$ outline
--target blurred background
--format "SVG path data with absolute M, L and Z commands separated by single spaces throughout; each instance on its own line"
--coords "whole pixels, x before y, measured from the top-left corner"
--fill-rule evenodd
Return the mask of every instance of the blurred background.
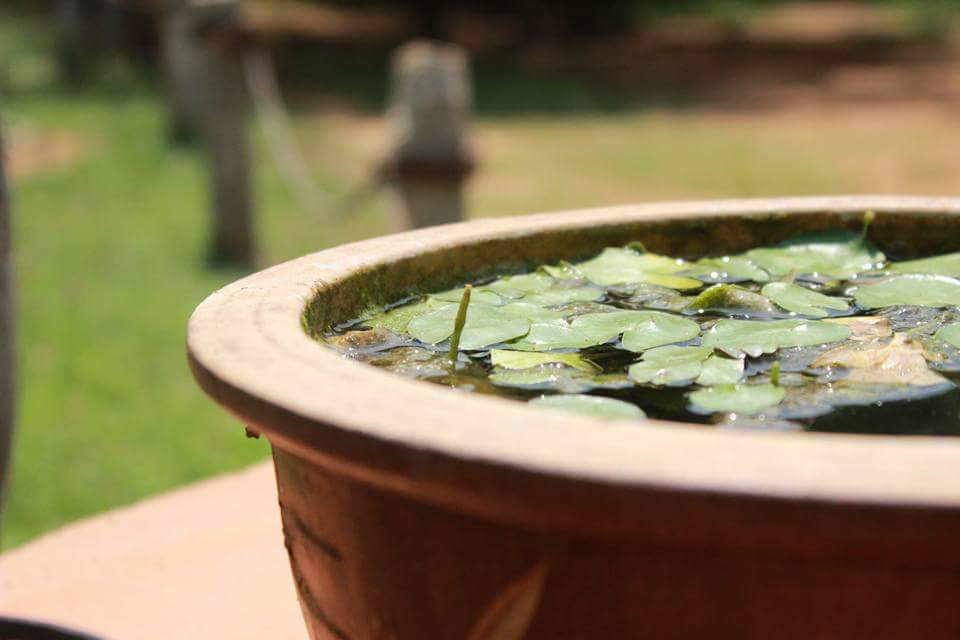
M 71 520 L 263 458 L 269 451 L 199 392 L 184 362 L 184 328 L 191 310 L 210 292 L 245 273 L 301 254 L 423 223 L 423 219 L 473 218 L 662 199 L 853 193 L 956 194 L 960 181 L 960 0 L 776 2 L 772 0 L 444 1 L 4 0 L 0 6 L 0 110 L 12 196 L 14 255 L 18 281 L 19 415 L 1 541 L 7 549 Z M 423 37 L 456 46 L 417 45 L 396 56 L 398 48 Z

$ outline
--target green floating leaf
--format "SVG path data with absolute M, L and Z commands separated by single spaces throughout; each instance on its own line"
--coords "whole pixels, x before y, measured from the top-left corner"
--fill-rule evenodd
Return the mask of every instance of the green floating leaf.
M 575 317 L 570 323 L 561 320 L 553 321 L 534 321 L 524 340 L 511 346 L 519 350 L 543 351 L 555 349 L 580 349 L 604 344 L 625 333 L 631 333 L 629 340 L 625 335 L 625 348 L 638 351 L 654 346 L 689 340 L 699 334 L 699 326 L 690 320 L 655 311 L 614 310 L 609 312 L 589 313 Z
M 692 381 L 700 376 L 703 362 L 711 356 L 713 349 L 709 347 L 682 346 L 664 346 L 648 350 L 644 353 L 641 361 L 630 366 L 628 370 L 629 377 L 636 382 L 663 385 L 685 383 Z
M 960 349 L 960 323 L 953 323 L 945 326 L 938 330 L 935 337 L 948 343 Z
M 746 257 L 740 256 L 726 256 L 717 258 L 704 258 L 696 261 L 685 274 L 694 276 L 709 281 L 743 281 L 766 282 L 770 279 L 769 274 Z
M 696 390 L 688 394 L 692 410 L 704 413 L 731 413 L 756 414 L 780 404 L 786 394 L 785 388 L 769 384 L 736 384 L 734 385 L 723 385 Z
M 640 352 L 656 347 L 691 340 L 699 335 L 700 329 L 698 324 L 690 320 L 664 313 L 652 312 L 637 312 L 646 313 L 647 318 L 641 320 L 639 324 L 633 324 L 631 328 L 624 331 L 622 338 L 623 347 L 629 351 Z
M 508 341 L 526 335 L 530 328 L 530 322 L 524 318 L 504 313 L 500 308 L 479 304 L 471 304 L 468 309 L 466 320 L 460 343 L 460 349 L 466 351 L 479 349 L 490 345 Z M 429 344 L 437 344 L 449 338 L 453 331 L 458 305 L 449 305 L 412 319 L 407 326 L 407 332 L 416 339 Z
M 537 322 L 552 322 L 563 321 L 566 315 L 563 311 L 550 309 L 541 306 L 520 301 L 521 302 L 511 302 L 503 306 L 498 308 L 498 310 L 509 316 L 525 319 L 532 323 Z
M 540 390 L 550 390 L 563 393 L 581 393 L 596 389 L 618 389 L 633 386 L 624 374 L 589 374 L 583 371 L 563 366 L 551 365 L 540 366 L 517 370 L 500 368 L 495 368 L 489 377 L 489 381 L 496 386 Z
M 703 291 L 685 307 L 684 311 L 752 311 L 764 313 L 776 312 L 776 307 L 765 296 L 736 285 L 728 284 L 717 284 Z
M 430 298 L 419 302 L 406 304 L 391 309 L 364 320 L 363 324 L 372 328 L 381 328 L 386 329 L 396 334 L 405 334 L 410 321 L 415 318 L 445 306 L 447 304 Z
M 585 286 L 579 287 L 567 288 L 561 288 L 557 287 L 537 293 L 528 295 L 520 299 L 524 302 L 545 307 L 552 307 L 577 302 L 583 302 L 596 301 L 602 299 L 605 293 L 604 290 L 597 287 Z
M 686 265 L 683 261 L 648 253 L 641 254 L 629 249 L 615 248 L 607 248 L 597 257 L 575 265 L 590 281 L 601 286 L 610 286 L 644 282 L 676 289 L 695 289 L 703 286 L 701 281 L 688 277 L 673 275 L 685 269 Z
M 860 286 L 853 290 L 853 297 L 859 306 L 869 309 L 905 305 L 932 307 L 960 306 L 960 280 L 940 275 L 908 274 L 890 277 L 873 284 Z
M 504 299 L 495 292 L 484 290 L 484 288 L 477 287 L 472 289 L 470 305 L 483 305 L 498 306 L 504 303 Z M 454 289 L 430 295 L 432 299 L 443 302 L 454 302 L 459 303 L 463 296 L 465 287 Z
M 529 404 L 536 406 L 609 419 L 642 419 L 647 416 L 642 410 L 630 403 L 614 399 L 597 396 L 574 394 L 543 396 L 531 399 Z
M 955 277 L 960 277 L 960 252 L 925 258 L 893 263 L 888 266 L 888 270 L 893 272 L 913 274 L 915 273 L 941 275 Z
M 797 236 L 775 246 L 754 249 L 746 252 L 744 256 L 774 276 L 781 277 L 793 273 L 808 275 L 818 275 L 836 279 L 847 279 L 859 273 L 876 269 L 886 260 L 884 254 L 861 235 L 848 232 L 818 232 Z
M 552 287 L 555 281 L 551 276 L 538 273 L 530 273 L 503 277 L 484 286 L 483 289 L 493 292 L 510 299 L 521 298 L 527 295 L 542 292 Z
M 490 351 L 491 363 L 495 366 L 507 369 L 524 369 L 549 364 L 562 364 L 585 372 L 592 373 L 599 371 L 598 367 L 578 354 L 546 353 L 495 349 Z
M 741 379 L 744 369 L 744 361 L 741 357 L 733 359 L 712 355 L 703 362 L 699 376 L 695 380 L 696 384 L 704 386 L 708 386 L 737 383 Z
M 765 353 L 774 353 L 778 348 L 806 346 L 831 343 L 847 339 L 851 334 L 849 327 L 839 324 L 813 320 L 790 320 L 758 321 L 725 319 L 717 322 L 709 331 L 705 332 L 702 341 L 704 346 L 719 349 L 736 357 L 746 354 L 755 357 Z
M 829 296 L 823 294 L 792 283 L 780 282 L 767 283 L 760 292 L 781 307 L 795 313 L 816 318 L 822 318 L 829 315 L 827 309 L 838 311 L 849 311 L 849 304 L 842 299 Z

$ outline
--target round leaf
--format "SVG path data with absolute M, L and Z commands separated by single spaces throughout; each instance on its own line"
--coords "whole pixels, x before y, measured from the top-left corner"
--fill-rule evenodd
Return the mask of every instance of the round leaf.
M 495 349 L 490 352 L 491 363 L 495 366 L 507 369 L 522 369 L 549 364 L 561 364 L 590 373 L 600 371 L 598 367 L 578 354 L 546 353 Z
M 703 413 L 733 413 L 756 414 L 779 404 L 784 398 L 786 394 L 784 388 L 770 384 L 748 385 L 744 384 L 709 387 L 691 392 L 689 398 L 693 410 Z
M 474 350 L 520 337 L 529 332 L 530 324 L 528 320 L 505 313 L 500 308 L 483 305 L 475 305 L 471 303 L 467 311 L 466 321 L 460 342 L 460 349 L 465 351 Z M 408 333 L 418 340 L 431 344 L 437 344 L 449 338 L 453 332 L 455 318 L 459 305 L 449 305 L 417 317 L 410 321 L 407 328 Z
M 709 331 L 705 332 L 702 341 L 703 345 L 718 349 L 738 357 L 744 354 L 756 357 L 764 353 L 772 353 L 780 348 L 805 346 L 832 343 L 848 338 L 851 333 L 849 327 L 843 325 L 813 320 L 787 320 L 763 321 L 723 319 L 717 322 Z
M 953 323 L 945 326 L 938 330 L 934 336 L 960 349 L 960 323 Z
M 789 311 L 802 315 L 818 318 L 829 316 L 827 309 L 838 311 L 849 311 L 849 306 L 847 302 L 839 298 L 831 297 L 792 283 L 780 282 L 765 284 L 761 293 L 781 307 Z
M 573 394 L 544 396 L 529 400 L 531 405 L 608 419 L 642 419 L 646 417 L 643 411 L 634 405 L 620 400 L 596 396 Z
M 946 276 L 922 274 L 909 274 L 891 277 L 876 283 L 859 287 L 853 290 L 853 297 L 859 306 L 870 309 L 892 306 L 909 305 L 932 307 L 960 306 L 960 280 Z
M 714 349 L 707 347 L 683 346 L 662 346 L 645 352 L 641 361 L 630 366 L 628 370 L 629 377 L 636 382 L 663 385 L 685 383 L 695 379 L 701 374 L 702 364 L 712 353 Z

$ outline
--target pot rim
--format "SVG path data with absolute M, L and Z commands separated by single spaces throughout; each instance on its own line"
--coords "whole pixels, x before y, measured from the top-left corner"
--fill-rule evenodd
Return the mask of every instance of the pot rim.
M 542 511 L 560 486 L 564 487 L 567 511 L 622 516 L 629 492 L 680 492 L 822 504 L 957 510 L 960 506 L 960 438 L 720 431 L 677 422 L 651 420 L 643 424 L 616 422 L 534 408 L 512 400 L 453 391 L 351 361 L 305 334 L 300 317 L 317 290 L 336 288 L 347 278 L 373 267 L 432 252 L 441 252 L 496 238 L 525 239 L 548 230 L 574 230 L 655 220 L 724 216 L 820 213 L 935 214 L 960 215 L 960 199 L 893 196 L 837 196 L 831 197 L 699 201 L 643 204 L 503 218 L 489 218 L 386 236 L 313 253 L 248 276 L 210 295 L 194 312 L 189 323 L 187 347 L 193 373 L 207 393 L 276 444 L 342 472 L 389 489 L 413 493 L 434 501 L 481 513 Z M 614 501 L 605 500 L 611 485 L 621 490 Z

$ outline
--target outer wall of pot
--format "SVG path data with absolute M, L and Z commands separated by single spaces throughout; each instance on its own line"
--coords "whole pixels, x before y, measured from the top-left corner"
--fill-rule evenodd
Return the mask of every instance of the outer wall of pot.
M 723 638 L 757 639 L 960 638 L 960 572 L 805 559 L 655 546 L 642 542 L 533 532 L 435 507 L 340 476 L 279 448 L 274 450 L 284 532 L 304 616 L 313 639 L 418 640 L 428 639 L 521 640 L 589 639 L 593 640 Z

